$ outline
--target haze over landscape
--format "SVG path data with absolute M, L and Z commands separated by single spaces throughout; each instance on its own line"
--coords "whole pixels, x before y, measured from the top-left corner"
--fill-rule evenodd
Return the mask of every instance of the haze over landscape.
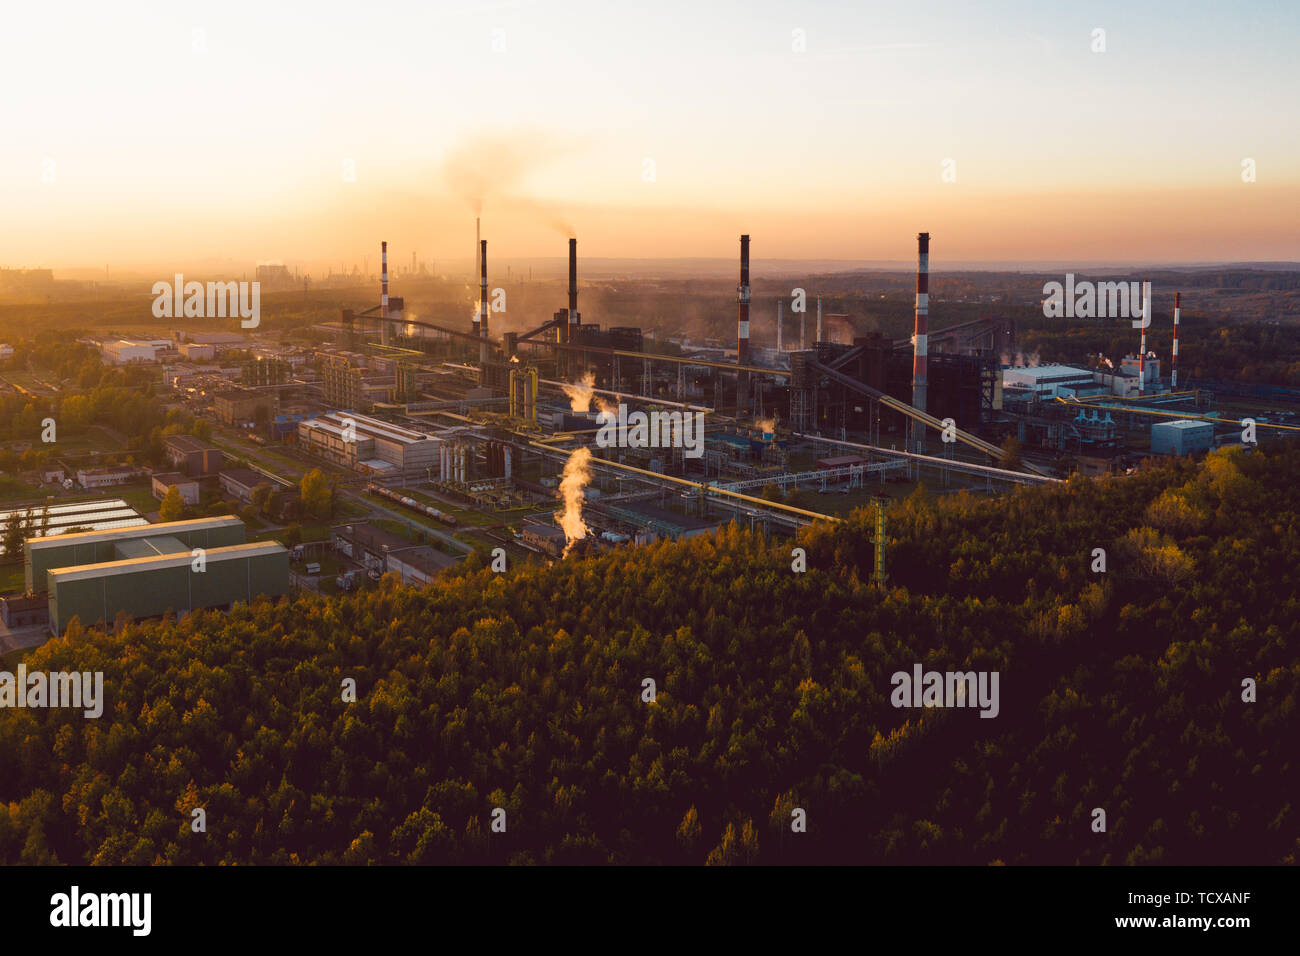
M 89 5 L 62 13 L 28 5 L 11 10 L 0 43 L 0 77 L 24 94 L 4 104 L 5 128 L 19 132 L 0 149 L 1 263 L 11 267 L 166 270 L 193 262 L 287 262 L 315 274 L 362 264 L 382 236 L 399 252 L 464 270 L 477 209 L 498 261 L 562 255 L 562 236 L 577 232 L 589 257 L 732 257 L 736 234 L 755 234 L 755 258 L 907 262 L 909 236 L 924 227 L 936 236 L 935 263 L 1276 261 L 1300 259 L 1294 218 L 1300 206 L 1300 127 L 1294 121 L 1298 11 L 1289 5 L 1090 4 L 1086 11 L 1041 10 L 1014 3 L 881 6 L 665 3 L 632 12 L 597 3 L 574 3 L 561 18 L 543 4 L 520 2 L 482 6 L 321 3 L 306 9 L 237 2 L 214 7 L 146 3 L 124 10 Z M 1255 182 L 1243 182 L 1244 159 L 1255 161 Z M 1105 52 L 1094 52 L 1096 28 L 1104 29 Z

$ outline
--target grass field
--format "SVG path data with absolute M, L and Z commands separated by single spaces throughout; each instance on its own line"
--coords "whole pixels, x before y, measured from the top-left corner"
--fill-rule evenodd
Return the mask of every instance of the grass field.
M 33 498 L 40 495 L 40 489 L 7 475 L 0 475 L 0 501 L 19 501 L 29 498 Z
M 19 594 L 25 591 L 25 577 L 24 562 L 0 563 L 0 594 Z

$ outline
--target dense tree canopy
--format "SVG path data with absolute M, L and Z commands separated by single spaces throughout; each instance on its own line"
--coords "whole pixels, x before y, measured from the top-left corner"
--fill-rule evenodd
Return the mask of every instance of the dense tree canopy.
M 727 527 L 715 535 L 492 573 L 477 557 L 426 590 L 401 589 L 390 577 L 370 592 L 331 598 L 317 595 L 99 631 L 78 626 L 27 656 L 29 670 L 103 670 L 107 707 L 99 721 L 63 710 L 0 710 L 0 863 L 276 863 L 463 862 L 1294 863 L 1300 846 L 1294 718 L 1300 681 L 1297 642 L 1300 515 L 1293 489 L 1300 449 L 1293 442 L 1250 453 L 1214 453 L 1202 466 L 1178 461 L 1134 476 L 1021 490 L 1002 500 L 917 495 L 890 510 L 889 587 L 872 588 L 872 516 L 806 530 L 795 543 Z M 925 669 L 998 671 L 1001 712 L 988 720 L 973 709 L 895 709 L 890 702 L 892 672 Z M 793 546 L 807 549 L 807 573 L 790 570 Z M 206 809 L 207 833 L 191 832 L 193 808 Z M 1093 808 L 1106 810 L 1107 831 L 1092 832 Z M 493 808 L 505 809 L 507 831 L 492 831 Z M 1256 681 L 1257 702 L 1243 702 L 1243 679 Z M 806 813 L 806 833 L 791 830 L 796 809 Z M 356 702 L 344 700 L 344 680 L 356 680 Z

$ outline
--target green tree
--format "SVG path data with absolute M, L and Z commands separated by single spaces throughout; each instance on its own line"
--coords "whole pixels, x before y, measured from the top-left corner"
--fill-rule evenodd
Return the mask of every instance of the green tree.
M 1004 453 L 1001 466 L 1008 469 L 1018 469 L 1022 463 L 1022 451 L 1021 444 L 1015 436 L 1009 435 L 1003 442 L 1001 447 Z
M 5 524 L 2 537 L 4 554 L 11 559 L 22 555 L 24 534 L 24 523 L 22 514 L 15 510 L 9 517 Z
M 325 475 L 319 468 L 313 468 L 302 477 L 300 484 L 302 504 L 305 511 L 318 518 L 328 518 L 333 511 L 332 490 Z
M 162 500 L 159 511 L 161 520 L 167 522 L 180 520 L 184 513 L 185 505 L 177 485 L 172 485 L 168 489 Z
M 265 514 L 269 514 L 269 507 L 274 491 L 270 483 L 266 482 L 261 482 L 254 487 L 250 494 L 251 505 L 255 508 L 258 513 Z

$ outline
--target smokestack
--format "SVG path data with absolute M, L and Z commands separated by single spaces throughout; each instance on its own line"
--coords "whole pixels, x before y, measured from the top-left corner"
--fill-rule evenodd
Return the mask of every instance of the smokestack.
M 487 253 L 487 240 L 480 240 L 480 299 L 479 322 L 480 350 L 480 369 L 485 370 L 488 359 L 488 290 L 486 257 Z
M 1143 322 L 1140 335 L 1139 366 L 1139 396 L 1143 396 L 1145 389 L 1146 335 L 1146 329 L 1151 319 L 1151 295 L 1149 283 L 1143 283 L 1144 302 L 1143 307 Z
M 778 310 L 776 330 L 776 350 L 778 354 L 782 352 L 782 337 L 783 315 L 783 300 L 778 300 Z
M 579 324 L 580 318 L 577 309 L 577 239 L 571 237 L 568 241 L 569 255 L 569 273 L 568 300 L 569 322 L 574 325 Z
M 746 234 L 740 237 L 741 254 L 740 263 L 740 279 L 738 287 L 738 314 L 737 339 L 738 365 L 749 365 L 749 312 L 750 290 L 750 236 Z M 738 372 L 737 408 L 743 408 L 748 400 L 748 377 L 746 373 Z
M 1180 292 L 1175 292 L 1175 304 L 1173 318 L 1173 338 L 1171 362 L 1171 390 L 1176 390 L 1177 386 L 1178 331 L 1179 320 L 1180 316 Z
M 387 242 L 382 240 L 381 245 L 381 318 L 387 318 L 388 314 L 388 304 L 389 300 L 388 289 L 387 248 Z
M 822 306 L 820 296 L 817 296 L 817 312 L 816 335 L 814 342 L 815 343 L 822 340 L 823 331 L 822 324 Z
M 918 262 L 915 311 L 913 387 L 912 405 L 920 411 L 925 412 L 927 408 L 928 299 L 928 274 L 929 232 L 918 233 Z M 920 451 L 924 445 L 924 426 L 916 421 L 913 425 L 916 448 Z

